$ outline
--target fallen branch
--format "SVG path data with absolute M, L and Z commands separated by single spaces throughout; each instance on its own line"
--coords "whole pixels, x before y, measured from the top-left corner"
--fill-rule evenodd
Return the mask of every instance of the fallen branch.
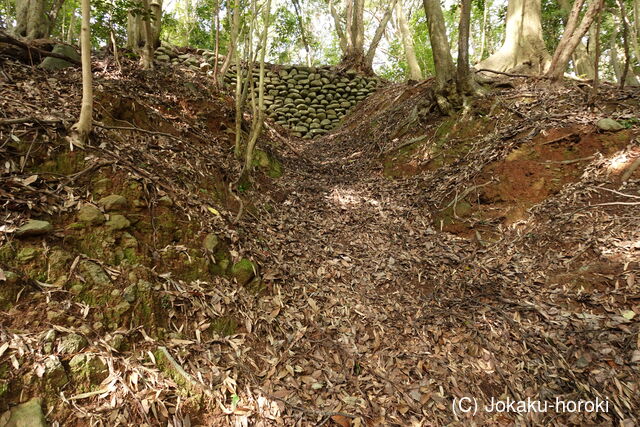
M 512 74 L 510 73 L 493 70 L 487 69 L 480 69 L 475 71 L 477 73 L 484 72 L 488 72 L 511 77 L 529 78 L 534 77 L 540 77 L 538 76 L 527 75 L 521 74 Z
M 51 57 L 61 59 L 71 63 L 78 66 L 81 66 L 81 62 L 73 58 L 68 57 L 68 56 L 48 51 L 41 49 L 12 37 L 5 32 L 0 30 L 0 42 L 2 42 L 17 46 L 29 52 L 33 51 L 44 57 Z
M 34 117 L 22 117 L 24 118 L 4 119 L 0 119 L 0 125 L 5 125 L 20 124 L 29 123 L 50 124 L 56 124 L 63 123 L 63 119 L 41 119 Z
M 94 126 L 110 130 L 126 130 L 139 132 L 153 135 L 164 136 L 174 139 L 178 141 L 183 141 L 178 137 L 172 134 L 156 131 L 152 131 L 136 127 L 130 126 L 116 126 L 106 125 L 100 122 L 93 121 Z
M 541 163 L 550 164 L 570 164 L 594 159 L 595 156 L 591 155 L 593 156 L 589 156 L 581 158 L 568 160 L 556 161 L 545 161 Z

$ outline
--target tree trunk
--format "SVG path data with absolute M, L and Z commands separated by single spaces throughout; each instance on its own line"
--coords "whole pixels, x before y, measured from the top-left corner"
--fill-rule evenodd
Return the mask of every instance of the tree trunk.
M 458 51 L 456 81 L 457 89 L 459 95 L 464 96 L 472 93 L 472 83 L 470 75 L 469 62 L 469 36 L 470 26 L 471 4 L 471 0 L 462 0 L 461 5 L 459 26 Z
M 483 17 L 481 35 L 481 42 L 480 51 L 478 57 L 478 62 L 484 60 L 484 55 L 486 48 L 486 36 L 488 17 L 488 12 L 490 5 L 486 0 L 484 3 Z
M 395 4 L 397 3 L 397 0 L 392 0 L 394 1 L 390 4 L 378 26 L 365 56 L 365 67 L 363 71 L 368 74 L 373 74 L 373 62 L 378 45 L 381 40 L 387 25 L 391 18 Z
M 247 144 L 245 155 L 245 160 L 241 176 L 241 180 L 247 177 L 251 170 L 254 150 L 257 140 L 261 133 L 264 119 L 264 86 L 265 64 L 265 55 L 268 45 L 268 30 L 271 4 L 271 0 L 267 0 L 263 12 L 263 29 L 260 38 L 259 78 L 258 89 L 258 104 L 253 110 L 254 119 L 249 140 Z
M 70 20 L 66 37 L 66 43 L 71 44 L 73 44 L 73 41 L 76 23 L 76 16 L 75 9 L 74 9 L 71 14 Z
M 344 55 L 347 50 L 347 37 L 344 32 L 342 27 L 342 23 L 339 15 L 334 6 L 333 0 L 329 0 L 329 7 L 331 15 L 334 21 L 335 30 L 338 37 L 340 48 Z
M 81 147 L 85 144 L 91 131 L 92 125 L 92 106 L 93 99 L 92 80 L 91 57 L 90 22 L 90 0 L 81 0 L 81 6 L 82 14 L 81 37 L 82 87 L 82 99 L 80 115 L 78 121 L 72 126 L 70 138 L 71 144 Z
M 582 40 L 580 40 L 572 56 L 572 60 L 574 65 L 575 73 L 580 76 L 583 76 L 589 79 L 593 79 L 594 75 L 593 62 Z M 564 23 L 566 27 L 572 8 L 569 0 L 558 0 L 559 5 L 564 14 L 566 14 L 567 18 Z M 574 7 L 579 3 L 583 4 L 585 0 L 576 0 Z
M 214 22 L 215 28 L 214 51 L 214 66 L 213 75 L 216 86 L 220 85 L 219 84 L 218 76 L 219 62 L 219 42 L 220 28 L 219 21 L 220 7 L 219 0 L 214 0 Z
M 311 67 L 311 53 L 309 44 L 305 34 L 305 31 L 303 21 L 301 15 L 299 0 L 293 0 L 293 3 L 295 11 L 300 32 L 304 47 L 305 47 L 306 55 L 307 66 Z
M 329 5 L 331 13 L 333 18 L 343 55 L 340 66 L 342 68 L 354 69 L 365 74 L 369 75 L 373 74 L 372 65 L 377 47 L 384 33 L 385 28 L 391 17 L 394 6 L 397 0 L 388 5 L 384 15 L 374 34 L 371 44 L 365 54 L 364 43 L 364 0 L 347 0 L 346 7 L 344 13 L 346 17 L 345 22 L 345 30 L 342 29 L 342 19 L 334 7 L 332 0 Z
M 150 5 L 152 19 L 150 23 L 151 29 L 151 39 L 152 41 L 151 46 L 155 51 L 160 45 L 160 39 L 162 20 L 162 0 L 151 0 Z
M 437 86 L 439 90 L 442 90 L 451 84 L 455 76 L 455 69 L 452 57 L 450 51 L 450 46 L 446 32 L 445 23 L 439 0 L 423 0 L 423 4 L 425 11 L 429 32 L 430 43 L 432 49 L 435 68 Z
M 422 73 L 415 53 L 414 42 L 401 2 L 397 1 L 395 6 L 396 10 L 396 15 L 398 22 L 398 27 L 400 32 L 406 58 L 409 69 L 409 78 L 413 80 L 420 80 L 422 77 Z
M 148 70 L 153 69 L 153 61 L 155 49 L 153 45 L 154 44 L 151 26 L 152 14 L 149 0 L 143 0 L 143 5 L 146 16 L 142 21 L 144 40 L 144 45 L 141 54 L 141 65 L 143 70 Z
M 578 24 L 579 14 L 583 1 L 576 0 L 561 40 L 557 47 L 550 67 L 546 74 L 549 77 L 554 80 L 558 80 L 562 77 L 570 59 L 578 44 L 593 22 L 603 3 L 603 0 L 592 0 L 579 25 Z
M 542 34 L 541 17 L 541 0 L 509 0 L 507 10 L 505 34 L 505 39 L 501 48 L 491 56 L 477 64 L 476 68 L 505 72 L 513 72 L 539 74 L 543 72 L 548 66 L 550 58 L 545 46 Z
M 229 46 L 228 50 L 217 77 L 219 86 L 224 86 L 224 78 L 230 66 L 232 61 L 237 54 L 238 35 L 239 25 L 239 8 L 238 1 L 234 1 L 233 13 L 229 14 L 230 26 L 231 29 Z M 241 72 L 238 68 L 236 72 Z M 216 62 L 218 59 L 216 56 Z
M 16 0 L 16 26 L 14 29 L 15 35 L 29 39 L 36 39 L 43 38 L 48 36 L 48 20 L 45 11 L 45 0 Z
M 622 25 L 617 21 L 620 17 L 613 13 L 613 20 L 612 33 L 610 37 L 610 46 L 609 44 L 611 63 L 616 79 L 616 81 L 622 89 L 626 85 L 634 86 L 638 84 L 638 82 L 633 73 L 629 73 L 626 67 L 628 63 L 626 61 L 627 57 L 625 53 L 625 63 L 621 65 L 617 48 L 618 28 L 621 27 L 624 29 L 624 24 Z

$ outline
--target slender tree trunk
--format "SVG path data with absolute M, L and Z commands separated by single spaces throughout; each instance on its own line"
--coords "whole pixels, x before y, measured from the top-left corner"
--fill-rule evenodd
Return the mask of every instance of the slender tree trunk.
M 603 10 L 599 9 L 595 19 L 596 21 L 594 32 L 595 39 L 594 40 L 595 45 L 594 52 L 594 76 L 593 83 L 587 104 L 591 108 L 595 107 L 596 101 L 598 95 L 599 81 L 599 62 L 601 54 L 600 33 L 602 15 L 602 11 Z
M 81 0 L 82 17 L 81 34 L 81 51 L 82 73 L 82 99 L 80 115 L 78 121 L 72 126 L 70 138 L 71 145 L 83 147 L 87 140 L 92 128 L 92 113 L 93 99 L 92 80 L 91 57 L 90 22 L 90 0 Z
M 340 48 L 344 56 L 346 54 L 348 42 L 347 41 L 347 37 L 343 30 L 343 25 L 341 21 L 340 16 L 336 10 L 334 5 L 333 0 L 329 0 L 329 7 L 331 15 L 333 19 L 336 33 L 338 37 Z
M 409 78 L 415 80 L 420 80 L 422 77 L 422 73 L 415 53 L 414 42 L 401 2 L 397 0 L 395 7 L 397 20 L 403 46 L 409 69 Z
M 150 22 L 152 18 L 149 0 L 143 0 L 143 6 L 147 16 L 142 20 L 144 39 L 144 46 L 142 50 L 141 61 L 141 65 L 143 70 L 149 70 L 154 68 L 153 65 L 154 51 L 155 51 L 151 26 L 151 22 Z
M 255 120 L 251 130 L 251 134 L 246 149 L 245 156 L 245 160 L 241 177 L 247 177 L 251 170 L 253 159 L 253 154 L 257 140 L 261 133 L 264 119 L 264 85 L 265 63 L 265 55 L 268 43 L 268 29 L 271 4 L 271 0 L 267 0 L 263 12 L 263 27 L 260 39 L 259 79 L 258 88 L 258 104 L 256 109 L 255 107 L 253 113 Z
M 543 40 L 541 21 L 541 0 L 509 0 L 507 10 L 505 33 L 505 39 L 501 48 L 491 56 L 477 64 L 476 69 L 488 69 L 496 71 L 515 71 L 523 73 L 541 74 L 548 66 L 550 59 Z
M 224 78 L 230 66 L 232 61 L 237 54 L 238 47 L 239 13 L 239 0 L 234 0 L 233 14 L 229 14 L 231 32 L 229 46 L 227 53 L 220 69 L 220 72 L 217 76 L 219 86 L 224 86 Z M 238 67 L 237 71 L 239 74 L 240 70 Z M 216 62 L 218 59 L 216 56 Z
M 387 25 L 391 18 L 393 11 L 394 7 L 398 0 L 393 0 L 391 4 L 390 4 L 378 26 L 367 51 L 364 61 L 364 67 L 363 71 L 367 74 L 373 74 L 373 62 L 378 45 L 381 40 Z
M 67 32 L 66 39 L 66 43 L 71 44 L 73 44 L 73 39 L 76 23 L 76 16 L 75 9 L 74 9 L 71 14 L 70 20 Z
M 478 61 L 483 61 L 486 48 L 486 36 L 488 17 L 488 11 L 490 7 L 487 0 L 485 0 L 484 4 L 483 17 L 481 35 L 481 42 L 480 51 L 478 57 Z
M 574 5 L 561 40 L 557 47 L 553 57 L 552 63 L 546 75 L 554 80 L 558 80 L 562 77 L 572 55 L 581 39 L 588 30 L 603 4 L 603 0 L 592 0 L 579 25 L 578 26 L 579 10 L 575 11 L 576 5 Z M 578 4 L 578 0 L 576 0 L 576 4 Z
M 625 62 L 623 68 L 621 78 L 619 83 L 622 90 L 624 87 L 627 82 L 631 85 L 637 85 L 637 82 L 633 74 L 629 75 L 630 59 L 630 51 L 628 39 L 629 29 L 625 7 L 623 0 L 617 0 L 620 7 L 620 16 L 622 24 L 623 36 L 623 46 L 625 58 Z
M 581 39 L 580 40 L 572 56 L 575 71 L 577 75 L 584 76 L 589 79 L 594 79 L 593 61 Z M 569 0 L 558 0 L 558 3 L 562 11 L 566 14 L 567 18 L 564 23 L 566 27 L 572 8 Z M 584 4 L 584 0 L 580 0 L 580 4 Z M 576 0 L 575 6 L 579 2 Z M 593 27 L 593 24 L 590 29 Z
M 307 66 L 311 67 L 311 53 L 310 48 L 305 32 L 303 21 L 301 15 L 299 0 L 293 0 L 294 7 L 301 36 L 302 41 L 306 51 L 306 58 Z
M 446 31 L 444 18 L 439 0 L 423 0 L 423 4 L 425 11 L 429 32 L 430 41 L 433 54 L 437 84 L 440 91 L 452 83 L 455 76 L 455 69 L 452 57 L 450 51 L 450 47 Z
M 234 154 L 239 158 L 241 157 L 242 137 L 242 119 L 244 103 L 245 93 L 247 92 L 243 91 L 243 73 L 239 46 L 236 46 L 237 53 L 235 57 L 236 71 L 236 78 L 235 99 L 236 103 L 235 120 L 235 143 Z M 238 39 L 240 32 L 240 21 L 239 17 L 240 13 L 239 8 L 239 1 L 235 1 L 234 6 L 232 29 L 232 43 L 235 37 L 235 44 L 238 45 Z M 244 84 L 248 86 L 252 70 L 248 68 L 246 80 Z
M 464 97 L 464 96 L 472 93 L 472 83 L 470 75 L 469 56 L 469 38 L 471 11 L 471 0 L 462 0 L 461 5 L 459 26 L 458 47 L 456 82 L 458 94 Z
M 219 36 L 220 30 L 219 21 L 220 7 L 219 0 L 214 0 L 214 23 L 215 29 L 214 52 L 214 68 L 213 72 L 214 80 L 217 87 L 219 82 L 218 78 L 219 56 Z

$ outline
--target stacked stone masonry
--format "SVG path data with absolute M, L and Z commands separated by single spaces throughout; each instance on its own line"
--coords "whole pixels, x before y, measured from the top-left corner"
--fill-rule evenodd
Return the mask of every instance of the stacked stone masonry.
M 293 135 L 309 139 L 326 133 L 337 126 L 342 116 L 377 89 L 381 81 L 375 77 L 364 77 L 352 70 L 339 72 L 330 67 L 319 67 L 268 65 L 265 75 L 264 100 L 266 114 L 277 123 L 291 130 Z M 156 53 L 156 60 L 185 65 L 195 70 L 210 72 L 215 57 L 212 51 L 198 49 L 197 54 L 177 54 L 174 49 L 168 46 L 161 46 Z M 225 77 L 226 83 L 234 85 L 237 71 L 233 65 Z M 254 80 L 258 81 L 259 73 L 257 67 L 253 71 Z

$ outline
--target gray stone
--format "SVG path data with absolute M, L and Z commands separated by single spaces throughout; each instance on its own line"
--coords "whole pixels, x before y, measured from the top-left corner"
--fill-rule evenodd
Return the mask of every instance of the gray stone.
M 73 64 L 65 60 L 51 57 L 46 57 L 39 66 L 42 68 L 51 71 L 55 71 L 73 66 Z M 56 44 L 51 52 L 64 55 L 76 61 L 80 61 L 80 56 L 72 46 L 60 44 Z
M 45 369 L 44 373 L 43 378 L 47 386 L 53 390 L 57 390 L 66 384 L 68 380 L 65 370 L 59 358 L 53 355 L 51 355 L 45 359 L 44 364 Z
M 125 209 L 127 207 L 128 203 L 125 197 L 116 194 L 112 194 L 103 198 L 98 201 L 98 205 L 102 206 L 106 211 L 112 211 Z
M 70 334 L 62 338 L 58 346 L 58 352 L 62 354 L 70 354 L 77 353 L 86 347 L 88 344 L 87 340 L 82 336 L 78 334 Z
M 109 372 L 108 368 L 104 361 L 99 356 L 92 354 L 83 353 L 75 355 L 70 361 L 69 365 L 72 377 L 77 381 L 87 381 L 92 384 L 99 384 L 108 376 Z
M 34 220 L 32 219 L 18 229 L 15 234 L 16 236 L 21 237 L 37 236 L 49 233 L 53 229 L 52 225 L 48 221 L 38 220 Z
M 156 56 L 156 60 L 164 62 L 168 62 L 170 60 L 170 56 L 165 54 L 161 54 Z
M 78 220 L 90 224 L 101 224 L 105 222 L 105 217 L 103 213 L 97 207 L 88 204 L 81 207 L 78 212 Z
M 0 426 L 5 427 L 46 427 L 46 420 L 42 410 L 42 398 L 33 398 L 27 402 L 19 405 L 2 414 L 0 418 Z
M 125 216 L 118 214 L 113 214 L 105 224 L 108 229 L 113 231 L 122 230 L 128 228 L 131 224 L 129 220 Z
M 607 131 L 616 131 L 621 130 L 625 128 L 623 125 L 616 121 L 610 118 L 604 118 L 597 121 L 596 125 L 599 129 Z
M 94 262 L 88 260 L 84 260 L 79 263 L 80 271 L 84 278 L 90 285 L 99 286 L 107 286 L 111 284 L 111 280 L 101 266 Z

